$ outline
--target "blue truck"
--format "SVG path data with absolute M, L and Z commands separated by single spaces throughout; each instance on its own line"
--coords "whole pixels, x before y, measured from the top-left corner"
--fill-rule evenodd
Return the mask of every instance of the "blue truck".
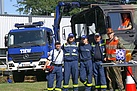
M 9 31 L 8 35 L 5 40 L 6 44 L 6 45 L 8 48 L 8 54 L 7 52 L 8 60 L 8 69 L 12 71 L 13 75 L 14 82 L 23 82 L 24 80 L 24 76 L 27 75 L 36 75 L 38 81 L 39 80 L 43 80 L 41 79 L 45 78 L 45 74 L 42 70 L 42 68 L 45 63 L 47 56 L 48 58 L 48 53 L 53 47 L 53 40 L 51 36 L 53 35 L 53 33 L 51 29 L 46 27 L 43 27 L 44 22 L 32 22 L 34 23 L 25 24 L 23 23 L 19 24 L 15 24 L 16 29 L 10 30 L 10 33 Z

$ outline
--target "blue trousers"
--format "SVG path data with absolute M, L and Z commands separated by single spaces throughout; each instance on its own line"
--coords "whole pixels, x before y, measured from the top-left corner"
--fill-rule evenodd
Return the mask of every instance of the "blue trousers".
M 94 61 L 93 64 L 93 72 L 95 80 L 95 88 L 99 89 L 103 89 L 101 90 L 105 91 L 107 87 L 106 82 L 106 78 L 104 70 L 104 66 L 103 68 L 100 64 L 103 62 L 101 61 L 96 61 L 98 62 Z
M 80 80 L 86 87 L 85 86 L 85 91 L 91 91 L 92 83 L 92 61 L 90 60 L 86 61 L 81 61 L 80 64 Z
M 68 91 L 69 84 L 70 76 L 71 75 L 72 76 L 73 88 L 74 91 L 78 91 L 78 61 L 65 61 L 64 64 L 64 82 L 63 86 L 64 84 L 63 89 L 64 87 L 63 91 Z
M 53 88 L 54 81 L 55 79 L 55 74 L 56 76 L 56 87 L 54 88 L 61 88 L 62 81 L 63 79 L 62 66 L 54 66 L 54 68 L 52 72 L 48 74 L 47 78 L 48 82 L 47 86 L 48 85 L 47 87 L 49 88 Z

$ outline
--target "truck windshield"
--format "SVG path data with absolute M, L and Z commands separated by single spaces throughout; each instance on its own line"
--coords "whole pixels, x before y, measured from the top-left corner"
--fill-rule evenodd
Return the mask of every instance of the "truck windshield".
M 9 33 L 8 42 L 8 46 L 10 47 L 14 47 L 29 46 L 39 46 L 43 44 L 45 44 L 46 40 L 46 36 L 45 38 L 46 34 L 45 36 L 46 32 L 45 34 L 44 31 L 40 30 L 37 30 L 33 31 L 29 31 L 15 32 L 11 32 Z

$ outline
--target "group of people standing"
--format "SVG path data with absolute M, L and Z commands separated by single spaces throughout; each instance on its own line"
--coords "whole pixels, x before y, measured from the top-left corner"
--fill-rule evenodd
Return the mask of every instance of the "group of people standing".
M 114 31 L 110 28 L 107 29 L 107 34 L 109 39 L 105 40 L 102 39 L 100 34 L 99 33 L 95 33 L 94 35 L 94 39 L 95 41 L 91 43 L 89 43 L 88 36 L 84 35 L 81 36 L 81 42 L 79 43 L 75 42 L 75 38 L 73 34 L 71 32 L 68 36 L 67 42 L 65 43 L 61 46 L 61 44 L 60 42 L 56 42 L 55 45 L 55 49 L 50 52 L 48 59 L 49 59 L 46 63 L 46 64 L 43 69 L 45 70 L 47 65 L 47 62 L 49 63 L 49 60 L 53 60 L 52 61 L 50 64 L 51 65 L 55 66 L 54 67 L 53 71 L 48 73 L 47 79 L 48 83 L 48 91 L 52 91 L 54 90 L 58 91 L 62 91 L 62 87 L 61 85 L 63 79 L 63 91 L 68 91 L 69 85 L 70 76 L 72 77 L 73 87 L 73 91 L 78 91 L 78 79 L 80 75 L 80 81 L 84 84 L 85 88 L 85 90 L 83 91 L 92 91 L 92 76 L 94 76 L 95 82 L 95 90 L 98 91 L 106 91 L 107 86 L 106 77 L 108 78 L 110 85 L 109 84 L 111 90 L 109 91 L 114 91 L 115 87 L 114 83 L 117 81 L 119 86 L 119 88 L 123 89 L 124 87 L 122 82 L 122 78 L 120 74 L 120 71 L 118 67 L 109 67 L 105 68 L 101 66 L 101 63 L 106 62 L 115 62 L 116 60 L 116 49 L 119 48 L 123 48 L 123 46 L 119 41 L 119 39 L 115 36 L 114 35 Z M 53 86 L 55 74 L 56 76 L 56 85 L 55 89 Z M 62 71 L 62 64 L 64 64 L 64 74 Z M 78 62 L 80 62 L 80 66 L 79 67 Z M 106 75 L 105 73 L 106 70 Z

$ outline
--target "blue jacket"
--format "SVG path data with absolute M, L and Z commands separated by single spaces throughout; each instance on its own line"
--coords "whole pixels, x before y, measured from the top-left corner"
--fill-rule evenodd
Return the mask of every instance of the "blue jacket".
M 107 51 L 105 49 L 106 40 L 102 40 L 99 43 L 100 50 L 102 54 L 101 56 L 102 56 L 102 60 L 104 60 L 106 53 L 105 53 Z M 95 50 L 95 42 L 92 42 L 91 45 L 92 46 L 92 51 L 93 51 L 92 56 L 94 56 L 95 52 L 97 51 Z M 94 57 L 93 58 L 94 58 Z M 93 60 L 94 60 L 94 59 Z
M 64 61 L 78 61 L 78 44 L 75 42 L 70 43 L 72 44 L 67 43 L 63 44 L 62 48 L 64 53 Z
M 92 55 L 92 48 L 90 44 L 82 44 L 79 46 L 80 60 L 86 61 L 89 60 L 91 60 L 92 56 L 91 53 Z

